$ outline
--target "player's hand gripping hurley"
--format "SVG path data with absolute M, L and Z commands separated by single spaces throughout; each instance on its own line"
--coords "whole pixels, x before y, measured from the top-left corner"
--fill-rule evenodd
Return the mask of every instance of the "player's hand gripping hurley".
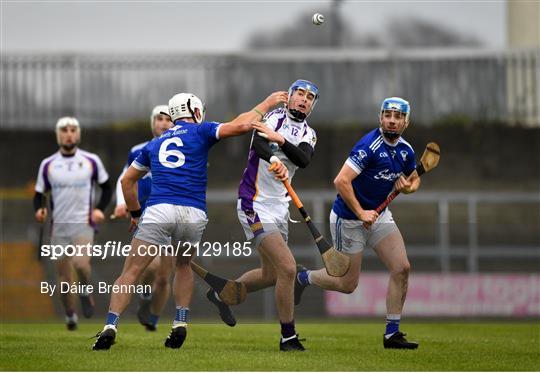
M 330 276 L 337 277 L 341 277 L 346 274 L 350 266 L 350 258 L 346 255 L 338 251 L 331 245 L 328 242 L 320 233 L 312 221 L 312 219 L 304 208 L 302 203 L 287 179 L 282 181 L 289 194 L 305 221 L 316 243 L 323 260 L 327 272 Z M 273 171 L 274 164 L 269 168 Z
M 429 172 L 437 166 L 439 162 L 440 156 L 440 149 L 438 144 L 434 142 L 431 142 L 427 144 L 423 154 L 420 160 L 419 165 L 416 170 L 419 177 L 425 173 Z M 375 210 L 378 214 L 385 209 L 400 193 L 398 190 L 394 190 Z M 364 227 L 368 228 L 370 226 L 364 222 Z

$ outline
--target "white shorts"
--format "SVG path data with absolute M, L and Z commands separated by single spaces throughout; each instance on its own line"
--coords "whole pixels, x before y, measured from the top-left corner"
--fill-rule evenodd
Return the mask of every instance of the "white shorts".
M 93 244 L 94 234 L 94 228 L 87 224 L 83 223 L 54 223 L 52 228 L 50 241 L 51 245 L 60 245 L 64 246 L 69 245 L 80 245 Z
M 61 240 L 71 239 L 75 237 L 88 237 L 90 236 L 93 240 L 94 234 L 94 228 L 90 224 L 86 223 L 63 223 L 53 222 L 51 230 L 51 242 L 53 237 L 57 237 L 60 241 Z
M 244 230 L 247 240 L 251 240 L 256 248 L 258 247 L 263 238 L 273 232 L 280 232 L 286 243 L 288 238 L 289 203 L 269 203 L 271 202 L 262 203 L 255 201 L 239 199 L 237 203 L 237 211 L 239 220 Z
M 175 245 L 179 242 L 188 242 L 194 245 L 199 242 L 208 221 L 207 215 L 204 211 L 197 208 L 186 206 L 167 204 L 158 204 L 147 207 L 141 217 L 136 231 L 134 237 L 140 240 L 157 245 L 167 245 L 171 244 Z
M 366 246 L 373 249 L 378 242 L 389 234 L 399 230 L 393 219 L 391 211 L 387 207 L 378 218 L 374 224 L 367 229 L 363 227 L 363 222 L 359 220 L 352 220 L 340 218 L 332 209 L 330 215 L 330 228 L 334 246 L 339 251 L 350 254 L 355 254 L 363 251 Z

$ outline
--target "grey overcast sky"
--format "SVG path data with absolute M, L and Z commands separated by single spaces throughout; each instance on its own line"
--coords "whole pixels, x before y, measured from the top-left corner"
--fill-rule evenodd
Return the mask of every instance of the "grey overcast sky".
M 178 1 L 49 1 L 1 0 L 1 47 L 3 52 L 184 52 L 213 51 L 217 52 L 241 50 L 245 45 L 250 35 L 259 31 L 269 32 L 297 21 L 299 15 L 305 12 L 325 12 L 332 1 L 239 1 Z M 420 1 L 359 1 L 349 0 L 342 3 L 340 12 L 358 32 L 381 32 L 387 20 L 396 17 L 407 19 L 414 17 L 436 23 L 448 29 L 476 37 L 488 48 L 504 48 L 506 41 L 506 1 L 471 1 L 465 0 L 443 1 L 438 0 Z M 311 27 L 328 27 L 327 23 L 320 26 L 313 26 L 309 16 L 298 25 L 298 32 L 309 32 Z

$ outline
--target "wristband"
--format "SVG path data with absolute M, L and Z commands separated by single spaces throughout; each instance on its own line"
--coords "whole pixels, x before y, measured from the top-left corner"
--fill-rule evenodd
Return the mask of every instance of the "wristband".
M 252 111 L 253 111 L 260 115 L 261 116 L 261 120 L 264 116 L 264 114 L 256 108 L 253 108 Z
M 130 214 L 132 218 L 139 218 L 142 214 L 142 209 L 137 209 L 139 210 L 130 211 Z

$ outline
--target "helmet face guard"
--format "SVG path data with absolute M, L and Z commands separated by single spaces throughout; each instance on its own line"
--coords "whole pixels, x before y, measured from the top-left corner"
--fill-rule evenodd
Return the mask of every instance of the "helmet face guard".
M 318 100 L 319 96 L 319 91 L 318 87 L 311 82 L 306 80 L 299 79 L 294 82 L 289 88 L 288 92 L 289 98 L 289 102 L 286 106 L 288 116 L 293 120 L 299 122 L 303 121 L 310 115 Z M 303 90 L 307 93 L 311 93 L 315 96 L 309 112 L 308 113 L 304 113 L 298 110 L 289 108 L 290 101 L 292 96 L 295 91 L 300 89 Z
M 392 141 L 400 137 L 404 130 L 408 127 L 410 115 L 410 106 L 409 102 L 401 98 L 397 97 L 391 97 L 383 100 L 380 111 L 380 115 L 379 120 L 382 120 L 382 113 L 386 111 L 394 111 L 405 114 L 405 124 L 401 132 L 382 130 L 383 136 L 388 139 Z
M 168 111 L 172 121 L 174 122 L 178 119 L 183 118 L 192 118 L 198 125 L 204 121 L 205 113 L 205 109 L 204 105 L 200 99 L 193 94 L 189 93 L 180 93 L 172 97 L 169 101 Z M 195 110 L 198 109 L 198 112 Z

